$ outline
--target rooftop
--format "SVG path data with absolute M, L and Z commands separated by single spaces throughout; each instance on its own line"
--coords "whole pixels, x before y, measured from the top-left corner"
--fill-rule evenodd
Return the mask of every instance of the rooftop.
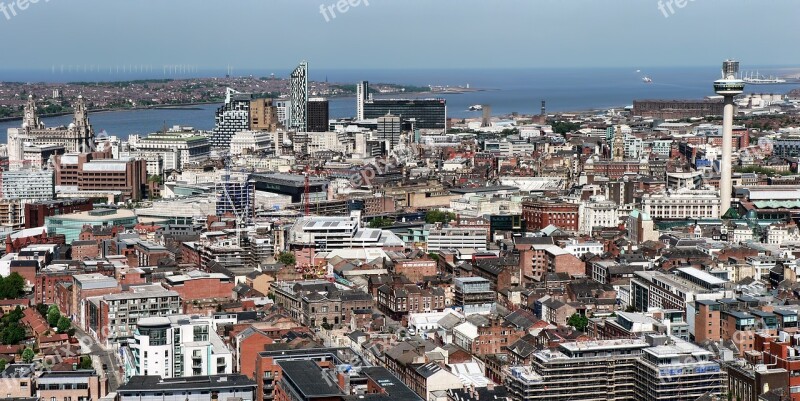
M 278 363 L 282 370 L 284 379 L 290 381 L 305 398 L 312 397 L 337 396 L 342 394 L 341 388 L 333 384 L 332 380 L 324 380 L 321 376 L 325 374 L 320 366 L 316 362 L 309 360 L 296 360 L 294 361 L 279 361 Z
M 87 222 L 101 222 L 115 219 L 132 218 L 136 218 L 136 215 L 133 210 L 125 209 L 102 209 L 100 210 L 86 211 L 47 217 L 46 219 L 52 219 Z
M 124 393 L 129 391 L 148 392 L 157 392 L 167 390 L 178 390 L 182 389 L 198 391 L 203 390 L 215 390 L 227 387 L 251 387 L 255 389 L 256 384 L 245 376 L 238 374 L 228 374 L 224 375 L 202 376 L 163 379 L 159 376 L 134 376 L 130 378 L 128 382 L 119 388 L 118 392 Z

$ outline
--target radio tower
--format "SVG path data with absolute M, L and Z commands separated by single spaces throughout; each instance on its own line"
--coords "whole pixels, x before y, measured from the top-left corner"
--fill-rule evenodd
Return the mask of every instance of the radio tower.
M 739 62 L 732 60 L 727 60 L 723 62 L 722 73 L 722 79 L 718 80 L 714 82 L 714 88 L 716 93 L 724 97 L 723 129 L 721 171 L 720 184 L 721 201 L 720 210 L 720 217 L 725 216 L 731 207 L 732 185 L 732 151 L 733 129 L 734 105 L 734 97 L 744 92 L 745 82 L 737 78 L 737 74 L 739 70 Z

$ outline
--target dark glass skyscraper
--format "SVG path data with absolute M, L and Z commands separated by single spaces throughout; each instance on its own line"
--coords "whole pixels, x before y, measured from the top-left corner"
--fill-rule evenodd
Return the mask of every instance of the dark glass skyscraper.
M 307 132 L 327 132 L 329 129 L 329 101 L 324 98 L 312 98 L 308 100 L 307 109 Z
M 416 119 L 416 128 L 425 129 L 446 129 L 446 103 L 444 99 L 373 99 L 365 102 L 364 107 L 364 118 L 369 119 L 374 119 L 385 116 L 389 114 L 401 117 L 403 121 L 407 121 L 411 119 Z

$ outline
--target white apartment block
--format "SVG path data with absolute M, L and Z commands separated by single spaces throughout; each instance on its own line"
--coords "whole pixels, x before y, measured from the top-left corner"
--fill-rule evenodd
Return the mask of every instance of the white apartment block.
M 159 316 L 169 316 L 181 313 L 181 300 L 179 294 L 175 291 L 168 290 L 159 284 L 131 286 L 128 292 L 86 298 L 87 308 L 86 331 L 96 336 L 103 343 L 110 344 L 132 338 L 136 330 L 138 320 L 143 318 Z
M 0 178 L 2 182 L 2 198 L 6 199 L 19 200 L 26 202 L 42 200 L 50 200 L 54 198 L 55 192 L 54 178 L 53 171 L 47 170 L 22 170 L 18 171 L 5 171 L 1 173 Z
M 226 374 L 233 374 L 233 361 L 232 352 L 226 346 L 215 330 L 214 317 L 210 316 L 171 315 L 166 317 L 152 317 L 139 319 L 133 341 L 130 344 L 133 366 L 132 375 L 157 375 L 163 378 L 171 378 Z

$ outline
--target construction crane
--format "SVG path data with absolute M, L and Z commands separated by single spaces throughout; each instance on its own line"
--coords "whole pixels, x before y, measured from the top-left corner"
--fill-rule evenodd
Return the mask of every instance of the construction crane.
M 225 163 L 225 182 L 222 183 L 224 195 L 234 215 L 236 223 L 235 230 L 236 228 L 237 245 L 241 247 L 241 232 L 248 221 L 247 218 L 246 212 L 240 212 L 230 193 L 231 180 L 230 161 L 229 157 Z M 242 185 L 247 205 L 250 203 L 250 187 L 249 185 L 250 175 L 246 174 L 243 178 Z M 240 195 L 237 199 L 241 199 Z

